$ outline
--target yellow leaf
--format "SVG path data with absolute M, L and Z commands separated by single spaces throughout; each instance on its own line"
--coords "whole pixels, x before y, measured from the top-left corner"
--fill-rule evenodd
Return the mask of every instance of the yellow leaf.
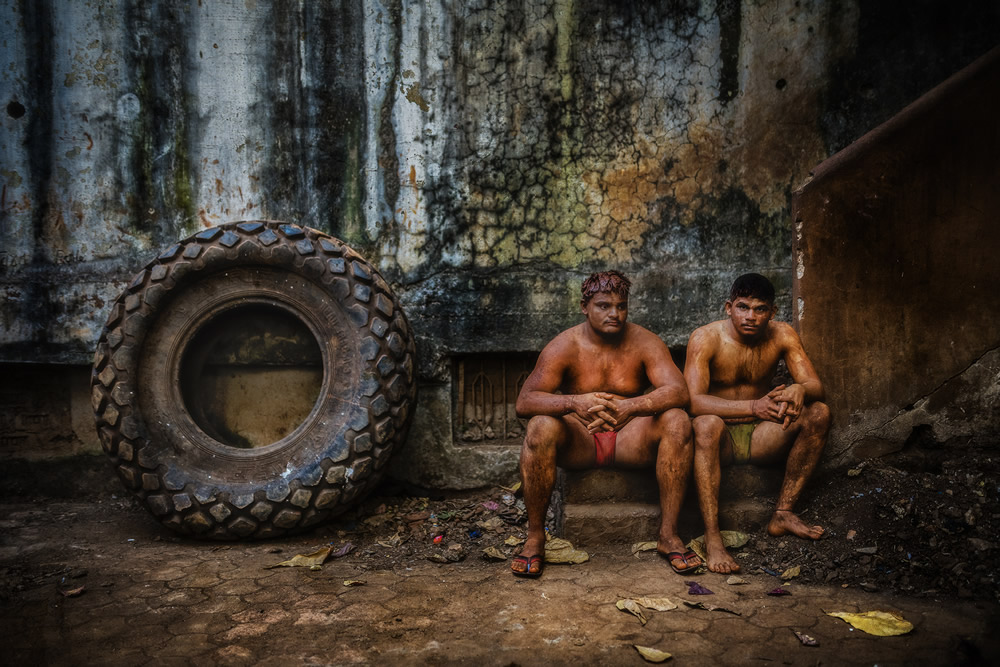
M 748 535 L 739 531 L 729 531 L 725 530 L 720 532 L 724 546 L 728 549 L 735 549 L 743 546 L 750 540 Z M 693 551 L 700 556 L 703 561 L 707 562 L 707 553 L 705 549 L 705 543 L 704 534 L 692 540 L 687 544 L 687 548 Z
M 633 645 L 639 653 L 646 661 L 654 663 L 661 663 L 672 658 L 672 654 L 654 648 L 641 646 L 637 645 Z
M 569 541 L 561 538 L 550 538 L 546 543 L 544 557 L 546 563 L 565 563 L 576 564 L 585 562 L 589 560 L 589 556 L 586 552 L 575 549 Z
M 630 613 L 637 617 L 643 626 L 648 622 L 643 611 L 642 607 L 637 604 L 635 600 L 629 599 L 619 599 L 615 606 L 620 610 Z
M 648 609 L 651 609 L 657 611 L 667 611 L 675 609 L 679 606 L 667 598 L 660 598 L 641 597 L 633 599 L 639 604 Z
M 345 580 L 342 584 L 346 587 L 362 586 L 366 584 L 366 581 L 362 580 Z
M 905 634 L 913 630 L 913 625 L 896 612 L 871 611 L 857 613 L 843 612 L 828 612 L 827 615 L 843 619 L 854 627 L 872 635 L 881 636 L 892 636 Z
M 657 545 L 656 541 L 648 541 L 646 542 L 642 542 L 634 543 L 631 548 L 632 555 L 637 555 L 639 552 L 655 550 Z
M 785 570 L 781 575 L 781 580 L 787 581 L 800 575 L 801 571 L 800 566 L 795 566 Z
M 321 565 L 327 558 L 331 551 L 331 547 L 327 546 L 309 554 L 299 554 L 288 560 L 280 562 L 276 564 L 268 566 L 264 569 L 269 569 L 277 567 L 312 567 Z

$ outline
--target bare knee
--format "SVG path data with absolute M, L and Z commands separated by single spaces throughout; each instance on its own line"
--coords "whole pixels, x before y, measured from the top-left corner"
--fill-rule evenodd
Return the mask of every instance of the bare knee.
M 685 444 L 690 442 L 692 435 L 691 419 L 685 411 L 678 408 L 673 408 L 657 415 L 655 423 L 661 436 L 665 436 L 674 443 Z
M 702 415 L 694 418 L 692 422 L 695 439 L 695 444 L 697 448 L 708 448 L 717 449 L 725 426 L 723 419 L 715 415 Z
M 815 402 L 805 406 L 804 422 L 803 426 L 825 434 L 828 430 L 831 422 L 831 414 L 828 406 L 822 402 Z
M 562 420 L 554 417 L 541 415 L 533 417 L 529 420 L 522 449 L 522 454 L 528 452 L 533 454 L 554 453 L 565 439 L 566 433 L 566 428 Z

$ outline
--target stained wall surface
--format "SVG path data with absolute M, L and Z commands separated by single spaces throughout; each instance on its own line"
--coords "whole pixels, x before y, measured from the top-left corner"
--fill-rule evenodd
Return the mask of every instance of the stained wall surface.
M 995 442 L 1000 423 L 1000 265 L 996 260 L 1000 237 L 997 213 L 1000 208 L 1000 125 L 994 112 L 1000 102 L 1000 51 L 999 47 L 845 150 L 817 167 L 814 178 L 795 194 L 796 258 L 795 319 L 825 384 L 836 424 L 828 453 L 832 459 L 855 460 L 897 451 L 909 444 Z
M 0 253 L 0 361 L 88 364 L 109 305 L 140 265 L 174 240 L 220 222 L 249 218 L 293 220 L 338 235 L 375 263 L 394 286 L 417 332 L 422 383 L 421 406 L 402 472 L 429 484 L 474 485 L 508 474 L 517 455 L 507 447 L 453 447 L 455 359 L 464 355 L 537 351 L 553 334 L 578 320 L 578 284 L 588 272 L 607 267 L 623 269 L 636 280 L 631 317 L 679 349 L 693 328 L 720 315 L 721 299 L 734 275 L 758 269 L 778 284 L 782 316 L 790 316 L 791 258 L 790 196 L 812 167 L 993 46 L 1000 12 L 992 3 L 805 1 L 674 0 L 661 3 L 566 0 L 475 1 L 347 0 L 319 3 L 92 0 L 0 0 L 1 76 L 5 113 L 0 113 Z

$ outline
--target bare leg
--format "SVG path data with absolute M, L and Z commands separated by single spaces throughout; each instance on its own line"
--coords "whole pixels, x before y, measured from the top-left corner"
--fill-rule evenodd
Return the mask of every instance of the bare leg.
M 545 519 L 555 481 L 558 445 L 568 437 L 565 426 L 561 420 L 555 418 L 542 416 L 532 418 L 529 422 L 521 454 L 520 466 L 523 494 L 527 515 L 527 538 L 521 550 L 521 555 L 527 557 L 544 554 L 545 546 Z M 511 568 L 518 573 L 533 573 L 540 571 L 541 565 L 535 565 L 528 571 L 528 565 L 522 561 L 515 560 Z
M 653 418 L 654 432 L 660 438 L 657 445 L 656 472 L 660 496 L 661 518 L 657 549 L 663 555 L 673 552 L 685 552 L 684 543 L 677 533 L 677 519 L 686 488 L 687 479 L 691 469 L 693 456 L 692 435 L 689 417 L 683 410 L 672 409 Z M 687 563 L 695 568 L 702 564 L 699 558 L 688 558 Z
M 820 525 L 810 526 L 792 511 L 807 481 L 817 464 L 823 448 L 830 422 L 830 411 L 824 403 L 817 402 L 806 406 L 804 413 L 798 420 L 801 424 L 800 430 L 789 452 L 786 467 L 786 471 L 775 512 L 768 525 L 767 532 L 773 536 L 790 534 L 809 539 L 819 539 L 825 531 Z
M 722 447 L 731 447 L 723 419 L 713 415 L 697 416 L 693 421 L 695 439 L 694 472 L 700 506 L 705 528 L 705 544 L 709 570 L 718 573 L 731 573 L 740 571 L 740 567 L 725 548 L 718 522 L 718 503 L 721 475 Z

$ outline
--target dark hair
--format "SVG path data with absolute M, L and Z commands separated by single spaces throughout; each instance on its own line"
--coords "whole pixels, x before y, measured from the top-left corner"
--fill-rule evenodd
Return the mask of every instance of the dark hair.
M 581 306 L 585 306 L 595 294 L 602 292 L 609 292 L 626 299 L 628 298 L 631 282 L 623 273 L 613 270 L 606 271 L 594 273 L 584 280 L 581 287 L 582 296 L 581 301 Z
M 748 273 L 740 276 L 733 282 L 728 301 L 733 302 L 740 297 L 747 298 L 756 298 L 773 305 L 775 298 L 775 289 L 772 283 L 763 275 L 756 273 Z

